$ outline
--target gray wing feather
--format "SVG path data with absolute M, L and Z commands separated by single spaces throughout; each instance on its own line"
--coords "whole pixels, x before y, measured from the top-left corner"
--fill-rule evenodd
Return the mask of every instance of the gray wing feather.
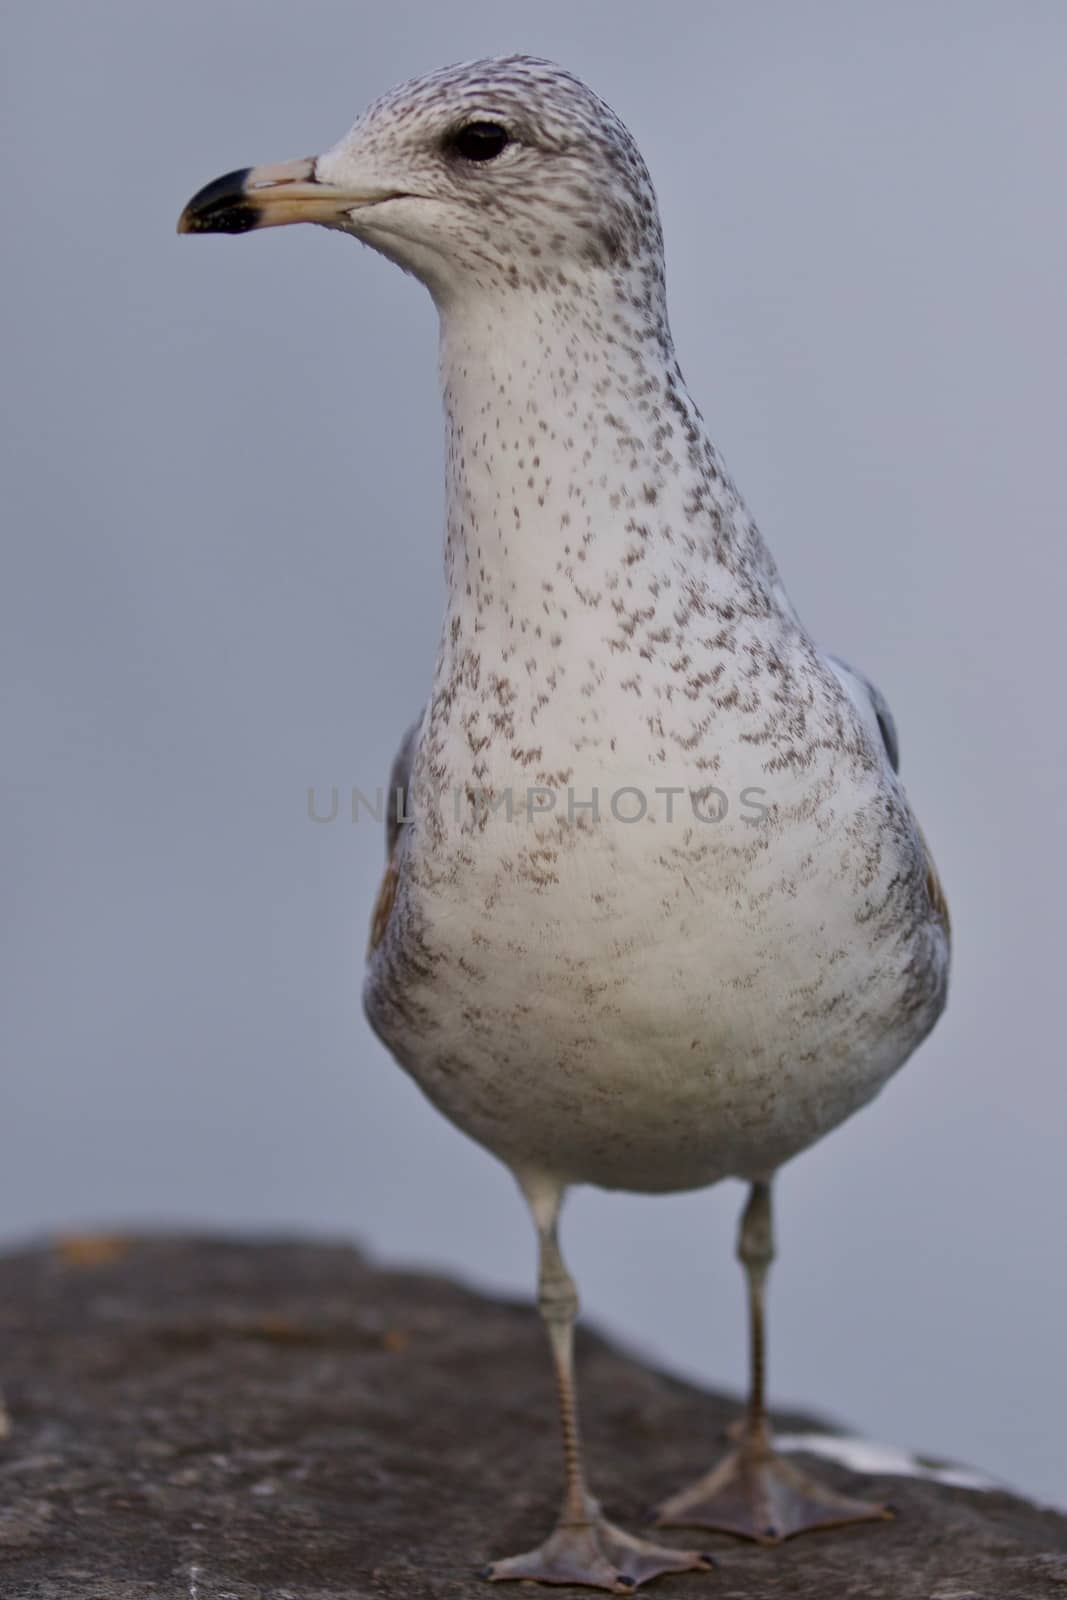
M 386 814 L 386 850 L 387 860 L 392 858 L 400 831 L 408 815 L 408 802 L 412 768 L 417 736 L 422 720 L 421 715 L 406 731 L 392 765 L 390 776 Z
M 873 683 L 840 657 L 828 654 L 827 659 L 836 667 L 848 674 L 866 693 L 877 722 L 888 759 L 894 772 L 899 772 L 900 758 L 899 740 L 895 721 L 885 697 Z

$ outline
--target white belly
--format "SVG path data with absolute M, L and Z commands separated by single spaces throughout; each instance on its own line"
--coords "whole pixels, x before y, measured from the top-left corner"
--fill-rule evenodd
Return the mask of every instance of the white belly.
M 763 822 L 744 822 L 738 805 L 722 823 L 698 823 L 680 802 L 670 826 L 659 801 L 657 819 L 633 823 L 560 815 L 530 821 L 518 805 L 511 823 L 500 814 L 475 831 L 410 824 L 401 850 L 401 889 L 384 941 L 371 961 L 365 993 L 368 1016 L 384 1040 L 444 1114 L 513 1167 L 577 1182 L 648 1191 L 700 1187 L 728 1176 L 766 1175 L 871 1099 L 931 1028 L 944 1002 L 944 934 L 929 914 L 924 865 L 906 808 L 895 791 L 873 782 L 870 791 Z

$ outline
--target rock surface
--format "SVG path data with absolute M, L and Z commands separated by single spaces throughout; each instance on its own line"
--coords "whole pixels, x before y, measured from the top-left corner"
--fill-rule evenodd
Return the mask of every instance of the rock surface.
M 488 1586 L 475 1575 L 484 1560 L 526 1548 L 547 1533 L 559 1490 L 551 1379 L 534 1309 L 488 1301 L 442 1278 L 378 1270 L 347 1247 L 317 1244 L 86 1237 L 0 1258 L 0 1362 L 11 1426 L 0 1446 L 0 1597 L 11 1600 L 335 1600 L 591 1593 Z M 825 1480 L 896 1505 L 896 1522 L 810 1536 L 770 1551 L 700 1535 L 720 1563 L 713 1574 L 666 1579 L 642 1592 L 683 1600 L 880 1597 L 890 1600 L 1067 1600 L 1067 1519 L 1001 1493 L 982 1493 L 899 1477 L 861 1478 L 819 1461 Z M 596 1490 L 613 1516 L 636 1525 L 650 1502 L 705 1469 L 737 1404 L 659 1375 L 583 1332 L 579 1352 L 587 1440 Z M 814 1426 L 804 1418 L 779 1418 L 791 1430 Z

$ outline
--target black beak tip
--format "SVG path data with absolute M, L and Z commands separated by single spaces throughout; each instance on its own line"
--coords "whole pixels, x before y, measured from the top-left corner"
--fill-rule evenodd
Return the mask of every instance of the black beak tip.
M 185 207 L 179 219 L 177 231 L 181 234 L 204 232 L 238 234 L 252 230 L 259 224 L 260 212 L 254 201 L 249 198 L 245 187 L 250 167 L 233 171 L 213 181 L 197 192 Z

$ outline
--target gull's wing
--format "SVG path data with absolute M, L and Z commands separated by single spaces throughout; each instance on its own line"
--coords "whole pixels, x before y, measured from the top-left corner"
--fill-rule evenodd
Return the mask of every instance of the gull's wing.
M 900 762 L 899 743 L 896 725 L 887 701 L 879 689 L 869 680 L 841 659 L 827 652 L 825 658 L 842 684 L 861 712 L 874 719 L 889 762 L 894 772 L 898 772 Z
M 387 866 L 372 914 L 368 950 L 368 956 L 377 948 L 383 937 L 396 896 L 398 877 L 395 861 L 396 847 L 409 813 L 409 794 L 416 739 L 422 720 L 421 715 L 406 731 L 392 764 L 388 789 L 385 824 Z
M 825 650 L 819 650 L 820 655 L 831 669 L 872 732 L 877 731 L 893 772 L 899 772 L 899 743 L 895 721 L 885 698 L 872 682 L 840 658 Z M 798 615 L 786 591 L 779 575 L 775 572 L 773 576 L 772 591 L 777 605 L 803 631 Z
M 392 859 L 402 826 L 407 819 L 409 791 L 416 739 L 422 720 L 421 714 L 405 733 L 391 767 L 386 814 L 386 848 L 387 862 Z
M 885 698 L 876 686 L 841 659 L 826 652 L 825 659 L 862 714 L 876 725 L 888 760 L 894 772 L 899 772 L 899 744 L 895 721 Z M 947 901 L 928 845 L 919 825 L 915 820 L 916 831 L 925 859 L 927 892 L 933 911 L 943 926 L 946 938 L 950 937 L 950 921 Z

